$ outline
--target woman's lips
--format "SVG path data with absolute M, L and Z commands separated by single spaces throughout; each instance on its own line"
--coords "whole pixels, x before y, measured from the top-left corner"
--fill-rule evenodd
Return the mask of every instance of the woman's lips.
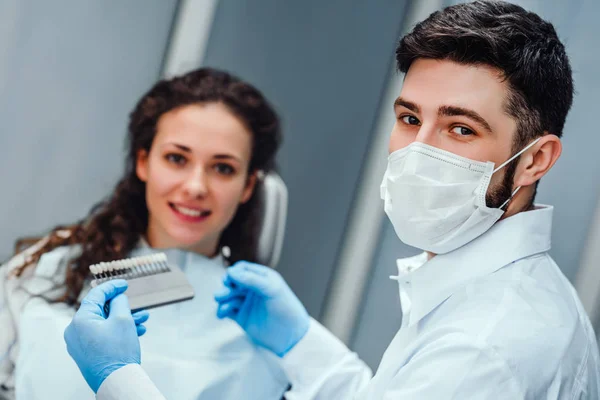
M 210 210 L 202 209 L 187 207 L 182 205 L 178 205 L 173 203 L 169 203 L 170 207 L 179 218 L 185 221 L 190 222 L 199 222 L 204 220 L 209 217 L 212 212 Z

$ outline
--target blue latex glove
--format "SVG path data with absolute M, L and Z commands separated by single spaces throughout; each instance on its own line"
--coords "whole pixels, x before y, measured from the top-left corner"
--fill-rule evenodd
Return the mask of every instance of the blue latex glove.
M 224 281 L 225 288 L 215 296 L 215 300 L 219 303 L 217 313 L 218 318 L 230 318 L 236 321 L 246 332 L 255 344 L 268 349 L 282 357 L 302 339 L 308 330 L 310 320 L 309 315 L 302 304 L 279 274 L 271 268 L 246 262 L 239 262 L 228 269 Z
M 76 363 L 91 389 L 96 393 L 103 382 L 111 373 L 124 366 L 132 363 L 141 364 L 141 353 L 138 335 L 143 335 L 147 329 L 141 324 L 148 319 L 149 315 L 147 311 L 139 311 L 132 315 L 129 306 L 127 297 L 123 293 L 127 288 L 127 282 L 121 279 L 106 282 L 92 289 L 83 300 L 79 309 L 71 322 L 65 330 L 64 337 L 70 355 Z M 109 302 L 109 316 L 104 313 L 104 305 Z

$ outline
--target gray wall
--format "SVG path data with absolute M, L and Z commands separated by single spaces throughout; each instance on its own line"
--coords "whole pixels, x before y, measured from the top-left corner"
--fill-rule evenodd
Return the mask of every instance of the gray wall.
M 279 157 L 280 171 L 289 188 L 290 199 L 287 231 L 279 269 L 314 317 L 319 317 L 336 259 L 364 156 L 370 139 L 374 121 L 403 16 L 406 1 L 390 0 L 374 2 L 370 0 L 309 0 L 301 2 L 284 2 L 276 0 L 222 0 L 218 6 L 204 64 L 227 69 L 254 83 L 271 99 L 281 113 L 284 123 L 284 144 Z
M 120 2 L 64 0 L 0 0 L 0 184 L 2 194 L 0 201 L 0 260 L 10 255 L 16 238 L 23 235 L 40 234 L 59 223 L 70 223 L 84 216 L 90 207 L 109 192 L 122 170 L 123 148 L 127 116 L 137 99 L 158 78 L 177 2 L 173 0 L 131 0 Z
M 600 3 L 595 0 L 523 0 L 514 2 L 537 13 L 554 24 L 561 39 L 565 44 L 572 63 L 577 92 L 572 110 L 566 124 L 563 141 L 564 148 L 562 156 L 551 172 L 541 182 L 536 202 L 555 205 L 552 255 L 567 277 L 573 280 L 580 264 L 583 249 L 600 193 L 600 158 L 597 153 L 600 148 L 600 135 L 596 132 L 598 108 L 597 95 L 600 90 L 600 77 L 597 72 L 597 67 L 600 63 L 600 48 L 593 44 L 600 35 L 600 27 L 597 22 L 600 12 Z M 388 276 L 396 273 L 395 259 L 416 254 L 417 250 L 407 247 L 398 240 L 390 223 L 386 220 L 382 233 L 381 246 L 374 261 L 374 266 L 352 345 L 355 350 L 374 368 L 378 365 L 381 356 L 399 327 L 401 319 L 398 296 L 398 287 L 396 282 L 389 280 Z
M 358 353 L 363 360 L 375 371 L 385 350 L 400 327 L 402 316 L 399 295 L 399 289 L 397 281 L 389 279 L 389 275 L 397 275 L 396 259 L 417 255 L 420 251 L 406 245 L 399 241 L 391 224 L 386 217 L 382 230 L 380 247 L 376 254 L 370 279 L 365 291 L 363 306 L 356 323 L 351 348 Z

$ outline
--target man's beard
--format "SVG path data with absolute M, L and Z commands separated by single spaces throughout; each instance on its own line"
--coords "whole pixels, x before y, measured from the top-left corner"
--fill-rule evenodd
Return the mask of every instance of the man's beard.
M 518 163 L 518 158 L 511 162 L 506 168 L 505 174 L 503 180 L 498 184 L 494 187 L 490 187 L 486 195 L 486 203 L 488 207 L 493 208 L 498 208 L 508 200 L 512 197 L 512 189 L 514 177 L 516 171 L 516 167 Z

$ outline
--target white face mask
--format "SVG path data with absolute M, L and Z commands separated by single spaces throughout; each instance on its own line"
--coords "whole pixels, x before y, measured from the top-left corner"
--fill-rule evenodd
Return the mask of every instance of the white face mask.
M 384 208 L 400 240 L 411 246 L 437 254 L 447 253 L 464 245 L 487 231 L 504 213 L 503 208 L 521 187 L 518 187 L 500 208 L 491 208 L 486 206 L 486 194 L 492 175 L 512 161 L 540 140 L 538 138 L 494 170 L 494 162 L 478 162 L 422 143 L 416 142 L 391 154 L 388 159 L 388 165 L 381 186 L 381 197 L 384 201 Z

